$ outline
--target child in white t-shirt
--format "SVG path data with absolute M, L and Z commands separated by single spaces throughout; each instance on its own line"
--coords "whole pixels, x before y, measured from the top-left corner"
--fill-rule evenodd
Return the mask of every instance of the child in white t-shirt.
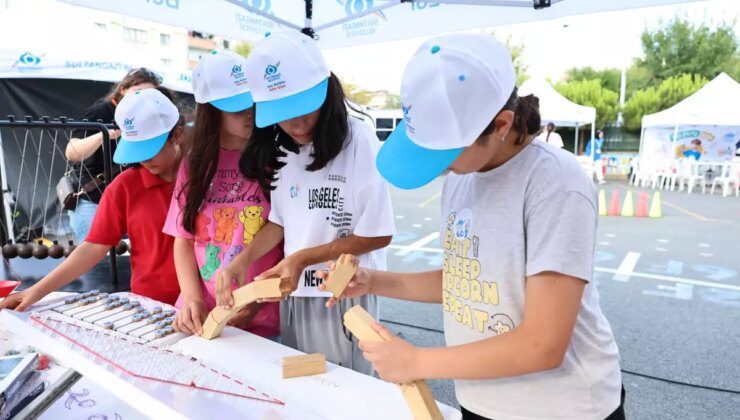
M 253 239 L 252 245 L 232 261 L 218 281 L 217 302 L 227 307 L 234 303 L 229 285 L 266 250 L 284 241 L 285 259 L 256 279 L 280 276 L 284 281 L 282 287 L 287 298 L 281 301 L 281 342 L 306 353 L 323 352 L 331 362 L 365 373 L 372 373 L 372 367 L 363 357 L 348 331 L 343 328 L 342 315 L 347 308 L 359 304 L 377 316 L 378 311 L 376 296 L 363 296 L 328 311 L 325 306 L 330 294 L 317 289 L 322 280 L 315 276 L 316 271 L 325 267 L 324 262 L 348 253 L 359 256 L 359 265 L 382 270 L 386 267 L 384 247 L 388 245 L 395 230 L 388 188 L 374 164 L 379 142 L 372 129 L 359 119 L 348 116 L 346 101 L 338 78 L 330 72 L 314 40 L 297 32 L 272 34 L 255 46 L 247 61 L 246 72 L 256 104 L 256 126 L 266 128 L 269 136 L 254 141 L 277 142 L 281 156 L 270 164 L 276 171 L 277 180 L 271 193 L 272 207 L 268 222 Z
M 444 253 L 442 270 L 423 273 L 394 273 L 360 269 L 343 294 L 351 298 L 368 293 L 402 299 L 443 304 L 446 348 L 419 348 L 394 335 L 378 323 L 374 327 L 386 342 L 360 342 L 363 352 L 383 380 L 403 383 L 422 378 L 455 380 L 456 394 L 466 419 L 624 419 L 618 349 L 608 322 L 600 309 L 597 288 L 592 284 L 597 213 L 595 188 L 570 153 L 531 140 L 540 125 L 538 98 L 532 96 L 518 97 L 511 58 L 506 48 L 489 35 L 458 34 L 431 39 L 419 49 L 405 70 L 401 91 L 405 119 L 380 150 L 377 162 L 381 175 L 400 188 L 418 188 L 449 168 L 442 195 L 441 239 Z

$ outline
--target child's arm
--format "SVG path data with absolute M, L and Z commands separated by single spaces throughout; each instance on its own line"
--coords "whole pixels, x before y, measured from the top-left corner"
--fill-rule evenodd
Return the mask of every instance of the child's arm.
M 443 280 L 441 270 L 413 273 L 390 272 L 358 268 L 353 277 L 345 289 L 340 298 L 349 298 L 371 294 L 405 300 L 432 303 L 442 303 Z M 338 302 L 337 298 L 331 297 L 325 306 L 332 307 Z M 316 273 L 317 277 L 324 279 L 328 277 L 328 271 L 320 271 Z M 352 257 L 351 263 L 356 265 L 360 262 L 356 257 Z M 334 268 L 334 261 L 327 262 L 330 270 Z M 322 292 L 326 289 L 325 283 L 318 286 Z
M 380 325 L 375 325 L 376 330 L 385 338 L 386 342 L 360 342 L 365 358 L 373 363 L 381 378 L 389 381 L 405 383 L 417 379 L 489 379 L 522 375 L 556 368 L 560 366 L 568 347 L 575 324 L 586 282 L 576 278 L 552 272 L 527 277 L 524 319 L 514 330 L 472 343 L 450 347 L 432 348 L 418 348 L 396 336 Z M 490 324 L 490 314 L 483 313 L 473 326 L 481 328 L 496 327 Z
M 26 290 L 13 294 L 0 302 L 0 309 L 14 309 L 22 312 L 48 294 L 68 284 L 87 272 L 103 259 L 110 249 L 109 245 L 97 244 L 85 241 L 81 243 L 67 259 L 41 280 Z
M 216 300 L 218 305 L 229 309 L 233 304 L 233 298 L 231 289 L 231 285 L 236 282 L 241 286 L 246 278 L 248 269 L 253 262 L 266 254 L 278 245 L 283 239 L 283 227 L 273 222 L 267 222 L 257 233 L 250 244 L 243 250 L 222 270 L 217 279 L 216 288 Z
M 391 243 L 392 236 L 370 237 L 363 237 L 355 235 L 350 235 L 320 246 L 304 249 L 296 252 L 282 260 L 279 264 L 258 276 L 255 280 L 277 277 L 285 279 L 281 287 L 284 296 L 296 290 L 300 275 L 306 267 L 329 260 L 334 260 L 343 254 L 351 254 L 355 255 L 364 254 L 386 246 Z
M 207 316 L 207 312 L 201 286 L 201 280 L 194 249 L 194 245 L 193 240 L 180 237 L 175 237 L 174 244 L 174 262 L 181 293 L 182 306 L 173 325 L 175 330 L 195 334 L 200 334 L 203 322 Z

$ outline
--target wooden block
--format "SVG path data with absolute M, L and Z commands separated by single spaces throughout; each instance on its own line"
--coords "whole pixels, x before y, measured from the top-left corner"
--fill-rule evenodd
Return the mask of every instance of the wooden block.
M 213 309 L 207 317 L 202 329 L 202 337 L 210 340 L 219 336 L 231 318 L 237 314 L 243 307 L 259 299 L 277 298 L 281 297 L 280 286 L 281 280 L 279 277 L 265 280 L 253 282 L 241 287 L 233 292 L 234 304 L 230 309 L 224 309 L 218 306 Z
M 352 256 L 349 254 L 342 254 L 336 262 L 334 269 L 330 272 L 325 282 L 326 290 L 330 291 L 335 298 L 339 298 L 349 282 L 355 274 L 357 267 L 351 261 Z
M 412 383 L 399 385 L 405 400 L 415 420 L 442 420 L 443 417 L 429 388 L 427 383 L 423 380 L 417 380 Z M 360 306 L 356 305 L 344 313 L 344 324 L 360 341 L 371 341 L 375 342 L 384 341 L 382 337 L 371 327 L 375 321 L 371 315 Z
M 326 372 L 326 364 L 325 355 L 319 353 L 286 357 L 283 358 L 283 379 L 289 378 L 314 375 L 321 374 Z

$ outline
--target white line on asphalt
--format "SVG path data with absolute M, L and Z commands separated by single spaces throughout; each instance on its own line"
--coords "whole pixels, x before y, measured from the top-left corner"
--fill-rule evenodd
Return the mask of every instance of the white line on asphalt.
M 416 228 L 420 228 L 423 226 L 420 224 L 412 224 L 412 227 Z
M 611 238 L 617 237 L 616 236 L 616 235 L 612 233 L 608 233 L 604 236 Z
M 705 243 L 699 243 L 698 245 L 699 247 L 708 248 L 710 247 L 710 245 Z
M 441 192 L 437 192 L 426 200 L 418 205 L 418 207 L 422 208 L 426 206 L 431 203 L 437 199 L 441 196 Z
M 599 245 L 607 246 L 610 245 L 610 242 L 606 241 L 601 241 L 600 240 Z
M 670 241 L 667 239 L 658 239 L 658 242 L 663 243 L 667 243 Z
M 710 253 L 702 253 L 704 252 L 700 253 L 700 256 L 707 257 L 711 257 L 714 255 Z
M 395 215 L 396 219 L 404 219 L 404 216 L 402 215 L 396 215 L 396 217 Z
M 665 248 L 660 247 L 656 247 L 655 250 L 661 252 L 666 252 L 669 251 Z
M 617 269 L 615 274 L 613 280 L 625 282 L 628 281 L 631 274 L 634 270 L 639 259 L 641 255 L 641 253 L 630 251 L 626 255 Z
M 713 288 L 737 291 L 740 291 L 740 286 L 691 279 L 662 275 L 637 272 L 632 272 L 630 276 L 649 279 L 674 282 L 678 283 L 709 287 Z M 616 274 L 618 270 L 602 267 L 596 267 L 594 271 L 599 272 Z
M 412 252 L 422 249 L 426 245 L 440 237 L 440 232 L 434 232 L 421 239 L 407 246 L 402 247 L 400 251 L 396 252 L 396 255 L 403 256 L 407 255 Z
M 678 283 L 688 284 L 713 288 L 737 291 L 740 292 L 740 286 L 712 282 L 685 278 L 631 271 L 630 276 L 632 277 L 643 278 L 647 279 L 665 281 L 670 281 Z M 612 274 L 617 274 L 618 269 L 603 267 L 595 267 L 594 271 L 597 272 Z M 442 249 L 438 248 L 420 247 L 416 251 L 436 253 L 443 253 Z M 405 249 L 409 245 L 400 245 L 392 244 L 387 247 L 391 249 Z
M 424 221 L 432 221 L 432 218 L 428 217 L 426 217 L 425 216 Z

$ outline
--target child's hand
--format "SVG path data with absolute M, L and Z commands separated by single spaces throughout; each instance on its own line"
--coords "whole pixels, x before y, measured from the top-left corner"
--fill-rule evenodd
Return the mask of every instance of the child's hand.
M 233 305 L 232 285 L 236 283 L 241 287 L 247 276 L 248 267 L 240 262 L 237 257 L 217 275 L 215 288 L 216 296 L 215 296 L 217 304 L 225 309 L 230 309 Z
M 351 298 L 366 295 L 371 293 L 371 276 L 368 270 L 358 267 L 356 270 L 355 274 L 346 287 L 340 298 Z M 316 273 L 316 277 L 326 280 L 331 270 L 333 270 L 336 264 L 333 260 L 326 263 L 330 271 L 317 271 Z M 338 299 L 332 296 L 326 303 L 326 307 L 329 308 L 335 305 L 338 301 Z M 351 263 L 357 266 L 359 263 L 359 259 L 353 256 L 351 258 Z M 327 291 L 324 282 L 317 287 L 322 291 Z
M 419 349 L 413 345 L 392 333 L 383 326 L 377 323 L 373 323 L 372 327 L 386 341 L 380 342 L 361 341 L 359 345 L 363 352 L 363 356 L 371 363 L 381 379 L 391 382 L 404 384 L 409 383 L 420 378 L 417 372 L 416 368 L 418 360 L 417 354 Z
M 14 309 L 19 312 L 24 311 L 37 302 L 45 295 L 41 294 L 37 294 L 33 287 L 32 287 L 23 291 L 12 294 L 0 301 L 0 309 Z
M 300 278 L 306 266 L 294 255 L 285 258 L 274 267 L 255 277 L 255 281 L 259 281 L 277 277 L 281 279 L 280 289 L 282 294 L 282 298 L 268 299 L 261 299 L 257 302 L 264 302 L 279 301 L 296 290 Z
M 242 329 L 244 329 L 249 326 L 262 305 L 255 302 L 245 306 L 241 309 L 229 320 L 228 325 L 230 325 Z
M 173 322 L 173 327 L 176 331 L 191 334 L 195 334 L 200 335 L 202 332 L 202 326 L 208 314 L 208 313 L 205 303 L 202 299 L 185 299 L 181 308 L 177 313 L 176 319 Z

